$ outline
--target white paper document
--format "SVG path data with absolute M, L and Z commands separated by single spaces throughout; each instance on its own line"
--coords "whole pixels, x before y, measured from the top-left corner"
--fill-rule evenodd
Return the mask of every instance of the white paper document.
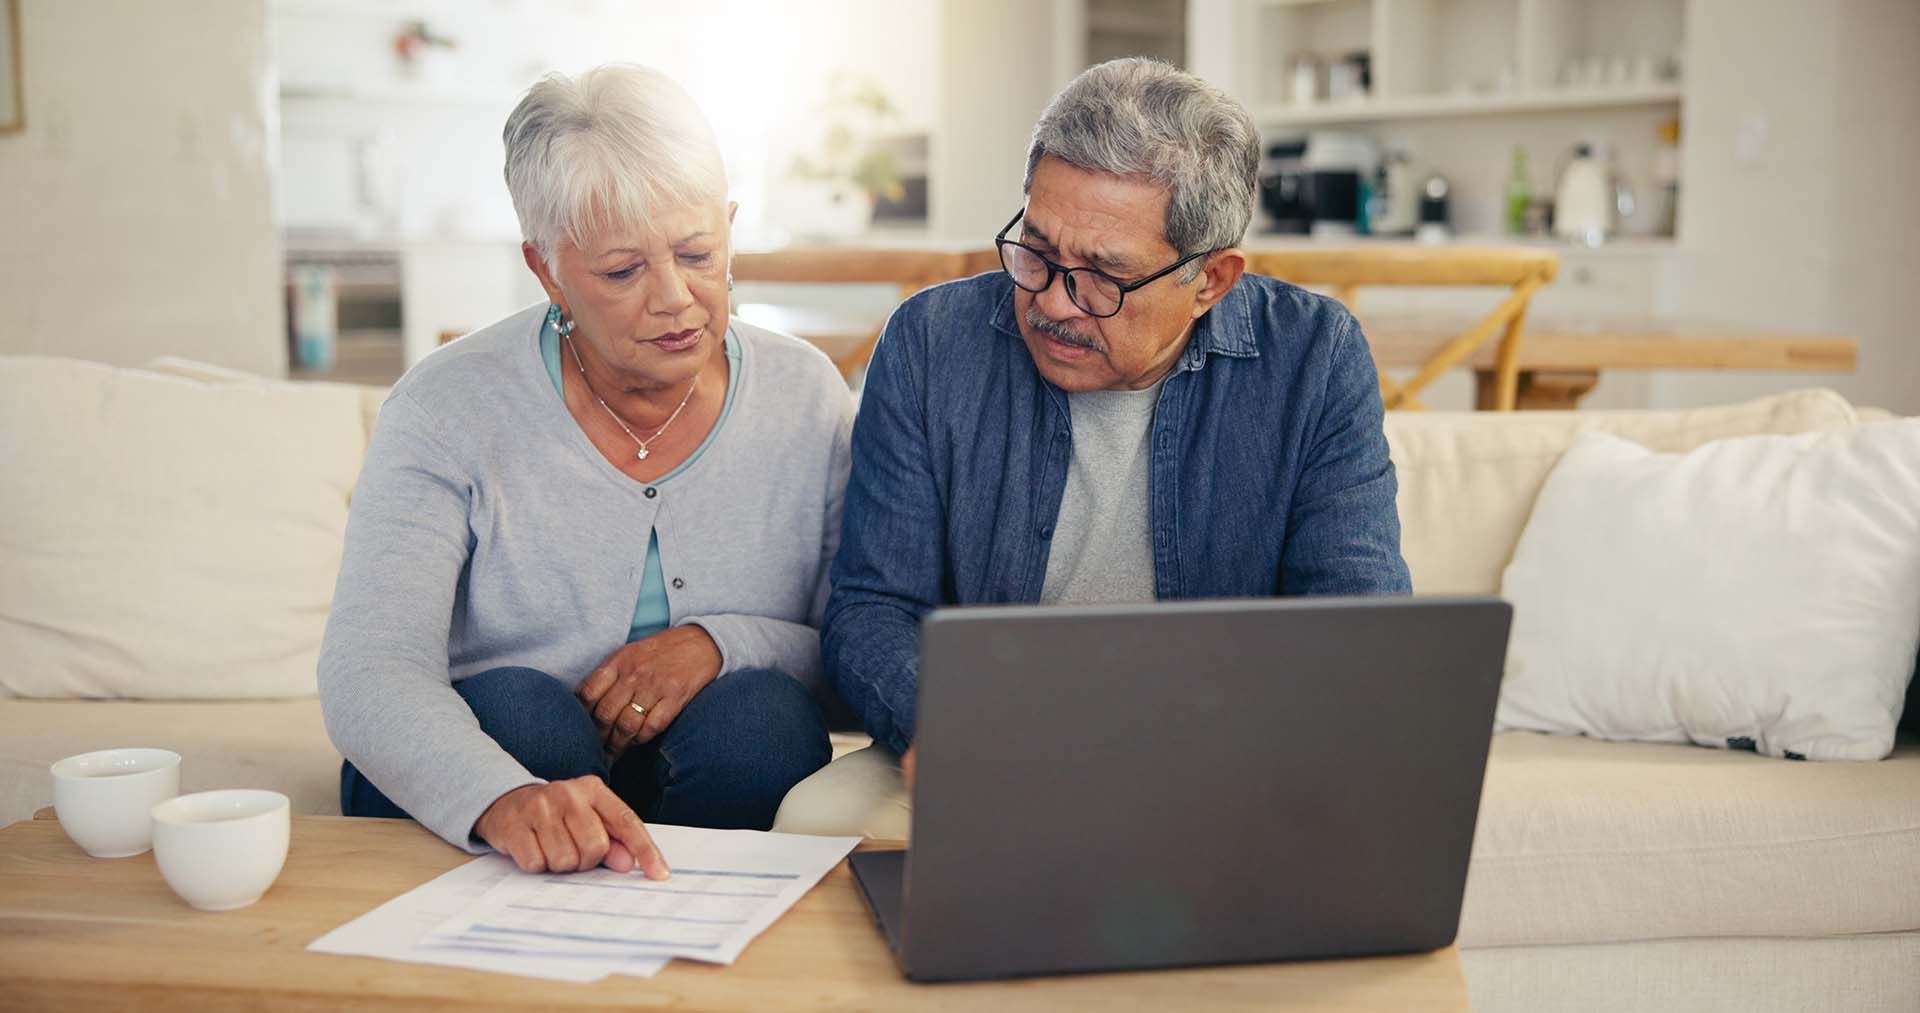
M 615 973 L 651 977 L 674 957 L 728 964 L 852 850 L 859 838 L 835 838 L 652 825 L 648 829 L 673 871 L 668 881 L 651 881 L 638 872 L 623 874 L 604 869 L 568 874 L 525 874 L 507 856 L 487 855 L 462 865 L 313 941 L 308 950 L 483 970 L 585 984 Z
M 526 956 L 614 959 L 679 957 L 727 965 L 854 848 L 859 838 L 835 838 L 656 825 L 648 829 L 673 871 L 668 881 L 652 881 L 637 873 L 622 874 L 603 869 L 571 874 L 509 875 L 493 883 L 478 900 L 447 917 L 421 941 L 425 947 L 485 948 Z
M 527 954 L 486 947 L 426 947 L 417 945 L 432 928 L 481 899 L 493 885 L 520 874 L 511 859 L 497 854 L 474 859 L 321 937 L 308 946 L 308 950 L 491 971 L 574 982 L 593 982 L 614 972 L 650 977 L 666 964 L 668 959 Z

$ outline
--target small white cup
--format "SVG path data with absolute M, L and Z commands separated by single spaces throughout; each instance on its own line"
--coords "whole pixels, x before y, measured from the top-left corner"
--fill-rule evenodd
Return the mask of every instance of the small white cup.
M 60 760 L 51 766 L 55 811 L 64 832 L 89 855 L 101 858 L 132 857 L 148 851 L 152 844 L 151 810 L 155 804 L 178 795 L 181 755 L 168 750 L 147 748 L 119 748 L 80 754 Z
M 267 790 L 231 789 L 184 795 L 151 807 L 154 858 L 166 883 L 186 902 L 197 909 L 212 911 L 232 910 L 252 904 L 266 892 L 282 870 L 289 845 L 290 803 L 286 795 Z

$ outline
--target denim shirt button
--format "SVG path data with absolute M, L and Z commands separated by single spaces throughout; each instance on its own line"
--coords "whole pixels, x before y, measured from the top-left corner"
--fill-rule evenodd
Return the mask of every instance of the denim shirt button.
M 1053 529 L 1051 526 L 1043 526 L 1038 531 L 1039 537 L 1044 540 L 1050 539 Z
M 1170 445 L 1170 434 L 1163 432 L 1158 436 L 1158 444 L 1161 449 L 1167 449 Z

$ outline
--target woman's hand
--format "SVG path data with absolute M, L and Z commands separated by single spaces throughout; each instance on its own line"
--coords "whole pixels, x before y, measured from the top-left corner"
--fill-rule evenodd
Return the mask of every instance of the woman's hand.
M 722 659 L 719 649 L 704 629 L 696 625 L 680 625 L 626 645 L 612 655 L 578 686 L 577 694 L 593 716 L 609 751 L 616 757 L 632 743 L 648 743 L 666 729 L 695 695 L 720 674 Z M 634 709 L 634 703 L 644 709 L 644 714 Z
M 670 871 L 639 817 L 596 775 L 522 787 L 503 794 L 488 807 L 474 825 L 473 832 L 499 852 L 510 856 L 521 870 L 532 873 L 586 871 L 602 864 L 623 874 L 639 867 L 650 879 L 665 880 Z

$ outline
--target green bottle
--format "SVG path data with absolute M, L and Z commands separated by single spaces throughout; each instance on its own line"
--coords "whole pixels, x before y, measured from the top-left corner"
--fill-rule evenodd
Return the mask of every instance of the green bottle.
M 1528 209 L 1531 203 L 1532 193 L 1528 179 L 1527 156 L 1524 146 L 1515 146 L 1513 153 L 1511 174 L 1506 186 L 1505 223 L 1507 234 L 1514 236 L 1525 236 L 1527 229 Z

